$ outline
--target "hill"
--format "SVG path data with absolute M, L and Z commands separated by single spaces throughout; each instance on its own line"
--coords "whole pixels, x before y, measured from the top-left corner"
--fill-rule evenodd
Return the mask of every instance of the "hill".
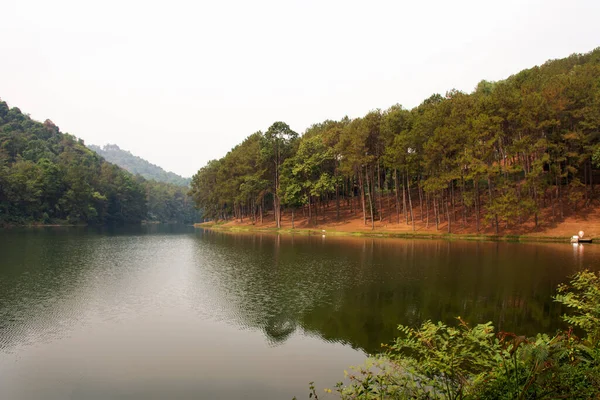
M 118 146 L 114 144 L 108 144 L 101 148 L 95 145 L 88 145 L 89 148 L 103 157 L 108 161 L 117 165 L 134 174 L 138 174 L 145 178 L 187 187 L 190 183 L 191 179 L 182 177 L 172 172 L 166 171 L 162 168 L 149 162 L 146 160 L 134 155 L 130 152 L 122 149 Z
M 597 188 L 600 172 L 600 52 L 599 48 L 585 54 L 576 54 L 524 70 L 497 82 L 481 81 L 470 94 L 451 89 L 444 95 L 434 94 L 411 110 L 395 105 L 386 110 L 372 110 L 362 117 L 314 123 L 301 136 L 283 122 L 275 122 L 265 131 L 252 134 L 219 160 L 212 160 L 193 177 L 191 191 L 195 200 L 209 218 L 263 226 L 271 219 L 273 227 L 307 227 L 336 225 L 336 230 L 387 230 L 508 235 L 552 232 L 559 237 L 590 225 L 593 235 L 600 235 L 600 226 L 597 222 L 600 196 Z M 563 231 L 556 231 L 557 226 L 569 226 Z
M 41 224 L 81 224 L 138 223 L 144 220 L 167 222 L 180 222 L 189 223 L 200 220 L 185 187 L 161 182 L 149 181 L 140 176 L 136 176 L 113 164 L 86 147 L 82 140 L 60 130 L 53 122 L 47 119 L 42 123 L 32 119 L 17 107 L 9 108 L 6 102 L 0 100 L 0 225 Z

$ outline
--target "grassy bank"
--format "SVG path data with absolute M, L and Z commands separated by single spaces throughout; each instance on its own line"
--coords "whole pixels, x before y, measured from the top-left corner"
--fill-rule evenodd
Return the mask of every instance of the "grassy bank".
M 543 242 L 566 243 L 570 242 L 570 237 L 558 236 L 505 235 L 471 234 L 426 233 L 414 232 L 394 232 L 378 230 L 366 231 L 343 231 L 332 229 L 312 229 L 300 228 L 296 229 L 286 228 L 276 229 L 278 228 L 247 225 L 232 225 L 222 222 L 206 222 L 193 225 L 198 228 L 220 231 L 241 233 L 245 232 L 250 233 L 271 233 L 275 234 L 310 235 L 346 236 L 359 237 L 387 238 L 410 239 L 464 240 L 473 241 L 498 241 L 521 242 Z

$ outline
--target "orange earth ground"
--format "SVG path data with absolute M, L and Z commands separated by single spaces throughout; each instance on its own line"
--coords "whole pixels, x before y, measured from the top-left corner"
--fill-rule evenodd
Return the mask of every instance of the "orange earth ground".
M 499 235 L 504 236 L 515 235 L 536 238 L 568 238 L 584 230 L 586 238 L 600 238 L 600 205 L 595 202 L 591 205 L 573 210 L 565 210 L 564 218 L 553 217 L 550 207 L 543 210 L 540 214 L 538 227 L 536 228 L 532 217 L 518 225 L 513 224 L 506 228 L 505 223 L 501 220 Z M 307 217 L 303 215 L 302 210 L 297 210 L 295 214 L 295 229 L 323 229 L 327 231 L 370 233 L 374 232 L 386 234 L 413 234 L 412 223 L 406 223 L 401 212 L 400 215 L 401 222 L 397 224 L 396 210 L 390 199 L 384 199 L 383 203 L 388 205 L 383 207 L 382 222 L 376 217 L 374 230 L 368 216 L 366 225 L 364 224 L 361 210 L 355 210 L 354 214 L 345 203 L 340 208 L 340 219 L 336 218 L 335 202 L 330 202 L 329 206 L 320 211 L 317 224 L 313 221 L 309 222 Z M 481 227 L 479 234 L 476 229 L 475 218 L 471 217 L 467 219 L 467 224 L 463 225 L 461 209 L 456 208 L 456 219 L 451 222 L 451 233 L 458 235 L 485 235 L 492 236 L 496 235 L 495 230 L 490 223 L 480 220 Z M 426 213 L 423 209 L 423 221 L 418 203 L 414 209 L 415 217 L 415 233 L 421 235 L 440 235 L 448 233 L 447 222 L 442 220 L 437 231 L 435 224 L 432 210 L 429 210 L 429 228 L 425 221 Z M 238 219 L 219 225 L 224 228 L 267 229 L 275 229 L 276 225 L 272 213 L 267 213 L 263 218 L 263 224 L 259 220 L 255 223 L 246 217 L 242 222 Z M 288 230 L 292 228 L 291 213 L 288 209 L 282 214 L 281 230 Z

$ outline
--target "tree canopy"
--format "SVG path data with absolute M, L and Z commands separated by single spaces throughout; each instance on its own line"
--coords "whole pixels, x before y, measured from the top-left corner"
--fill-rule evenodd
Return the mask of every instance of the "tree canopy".
M 277 122 L 264 133 L 256 132 L 221 159 L 212 161 L 192 178 L 191 192 L 197 204 L 206 211 L 209 218 L 222 219 L 239 218 L 262 219 L 267 210 L 279 226 L 282 211 L 302 209 L 310 222 L 334 200 L 339 215 L 340 203 L 344 202 L 355 213 L 360 212 L 365 224 L 373 226 L 376 220 L 412 224 L 418 219 L 427 226 L 445 223 L 450 233 L 454 224 L 492 227 L 496 231 L 528 221 L 539 225 L 542 209 L 550 209 L 554 220 L 560 220 L 568 210 L 578 206 L 589 206 L 595 197 L 594 178 L 600 165 L 600 48 L 585 54 L 576 54 L 525 70 L 498 82 L 481 81 L 470 94 L 452 90 L 443 95 L 435 94 L 411 110 L 395 105 L 386 110 L 372 110 L 362 117 L 313 124 L 300 138 L 286 123 Z
M 0 225 L 11 224 L 46 223 L 103 224 L 112 222 L 123 223 L 138 223 L 143 220 L 193 222 L 199 218 L 187 193 L 187 188 L 164 183 L 146 180 L 140 176 L 136 176 L 107 161 L 84 145 L 83 141 L 67 133 L 62 133 L 52 121 L 48 120 L 42 123 L 33 120 L 16 107 L 9 108 L 6 102 L 0 101 Z

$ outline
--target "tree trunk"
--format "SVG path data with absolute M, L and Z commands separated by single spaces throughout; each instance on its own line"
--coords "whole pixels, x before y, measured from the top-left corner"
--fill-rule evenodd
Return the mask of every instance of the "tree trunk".
M 419 203 L 420 209 L 420 216 L 421 222 L 424 222 L 423 204 L 423 200 L 421 182 L 421 176 L 419 173 L 418 184 Z
M 466 226 L 467 220 L 467 210 L 465 202 L 465 181 L 464 176 L 461 176 L 462 183 L 461 190 L 461 200 L 463 219 L 463 228 L 467 227 Z
M 410 181 L 408 173 L 408 170 L 406 175 L 407 177 L 407 187 L 409 203 L 411 220 L 412 224 L 412 230 L 415 231 L 415 224 L 413 211 L 410 186 Z
M 437 198 L 437 193 L 434 193 L 433 200 L 434 213 L 434 217 L 436 224 L 436 231 L 440 230 L 439 229 L 439 210 Z
M 279 216 L 280 210 L 279 199 L 277 195 L 275 194 L 274 193 L 273 198 L 273 199 L 274 219 L 276 223 L 276 227 L 279 228 Z
M 488 178 L 488 186 L 489 198 L 488 205 L 491 205 L 492 201 L 492 188 L 491 179 L 489 175 L 488 174 L 487 180 Z M 499 228 L 498 217 L 497 213 L 494 213 L 495 228 L 495 232 L 497 236 L 499 233 Z
M 429 227 L 429 194 L 427 193 L 425 193 L 425 197 L 426 213 L 426 229 L 430 228 Z
M 450 196 L 451 194 L 452 215 L 452 219 L 455 221 L 456 221 L 456 217 L 455 200 L 454 182 L 452 179 L 450 182 L 451 191 Z
M 395 169 L 394 172 L 395 195 L 396 205 L 396 210 L 397 222 L 399 225 L 400 221 L 400 210 L 399 212 L 400 207 L 398 190 L 398 188 L 399 190 L 397 169 Z
M 260 221 L 262 225 L 263 223 L 263 213 L 264 201 L 264 197 L 260 206 L 259 205 Z
M 402 186 L 403 194 L 403 211 L 406 223 L 408 226 L 408 216 L 407 209 L 406 196 L 406 192 L 405 177 L 404 173 L 402 174 L 403 180 Z
M 381 179 L 380 164 L 378 161 L 377 169 L 378 181 L 377 179 L 378 184 L 379 200 L 379 219 L 381 223 L 382 221 L 383 215 L 382 196 Z
M 365 226 L 367 224 L 366 219 L 366 212 L 365 197 L 365 193 L 362 174 L 362 167 L 361 167 L 359 175 L 359 189 L 361 193 L 361 199 L 363 214 L 363 220 Z
M 559 178 L 558 174 L 556 177 L 557 193 L 557 199 L 559 207 L 560 217 L 562 220 L 564 217 L 564 216 L 562 200 L 561 186 L 560 185 L 561 183 L 559 179 Z
M 480 200 L 479 191 L 478 180 L 476 180 L 475 185 L 475 192 L 476 190 L 475 198 L 475 204 L 476 224 L 476 228 L 478 234 L 480 231 L 480 219 L 479 221 L 480 215 Z
M 446 206 L 446 210 L 448 222 L 448 233 L 451 233 L 451 227 L 452 219 L 449 213 L 448 201 L 445 202 Z M 451 203 L 453 203 L 453 188 L 452 190 L 448 190 L 448 194 L 452 196 Z M 453 210 L 453 214 L 454 212 L 454 204 L 452 204 Z M 450 181 L 449 185 L 452 186 L 452 181 Z
M 374 221 L 373 208 L 372 193 L 371 186 L 369 182 L 369 168 L 367 167 L 365 172 L 367 189 L 369 190 L 369 198 L 370 214 L 371 220 L 372 230 L 374 230 Z
M 339 190 L 339 186 L 337 176 L 337 167 L 335 171 L 336 191 L 336 220 L 339 221 L 340 217 L 340 209 Z
M 589 167 L 589 175 L 591 191 L 591 198 L 593 201 L 594 195 L 594 187 L 593 172 L 593 168 L 592 161 L 590 160 L 588 161 Z

